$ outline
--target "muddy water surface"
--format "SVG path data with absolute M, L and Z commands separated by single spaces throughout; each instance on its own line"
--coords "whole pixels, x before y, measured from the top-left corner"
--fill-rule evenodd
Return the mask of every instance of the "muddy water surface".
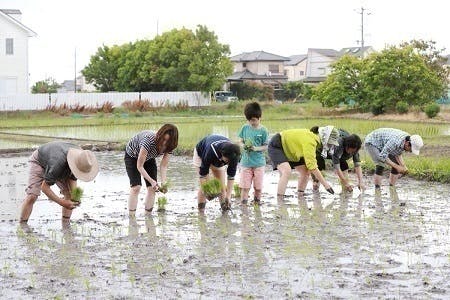
M 155 212 L 150 216 L 145 216 L 141 194 L 136 218 L 129 218 L 127 212 L 128 181 L 124 171 L 122 152 L 97 153 L 102 168 L 95 182 L 80 184 L 85 192 L 81 206 L 74 210 L 71 224 L 62 224 L 60 208 L 42 196 L 36 204 L 28 226 L 18 226 L 17 218 L 27 179 L 27 155 L 0 158 L 0 299 L 72 298 L 77 299 L 210 298 L 380 298 L 401 299 L 418 298 L 447 299 L 450 294 L 450 219 L 449 186 L 415 181 L 403 177 L 396 190 L 383 186 L 381 194 L 375 194 L 372 188 L 363 193 L 329 195 L 325 192 L 312 193 L 310 186 L 305 197 L 298 198 L 295 193 L 295 178 L 289 183 L 288 196 L 282 203 L 274 198 L 278 176 L 267 169 L 262 207 L 242 206 L 234 202 L 231 212 L 221 214 L 217 200 L 208 203 L 204 215 L 199 214 L 196 207 L 196 177 L 187 157 L 174 158 L 171 162 L 169 172 L 172 183 L 165 212 Z M 334 179 L 335 190 L 341 191 Z

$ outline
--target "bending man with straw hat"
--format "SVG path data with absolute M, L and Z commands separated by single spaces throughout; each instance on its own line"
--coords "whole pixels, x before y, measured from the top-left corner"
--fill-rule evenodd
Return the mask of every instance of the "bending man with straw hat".
M 78 146 L 70 143 L 57 141 L 45 144 L 39 147 L 31 156 L 29 161 L 30 167 L 28 185 L 26 192 L 26 196 L 23 202 L 20 218 L 20 222 L 27 222 L 33 208 L 35 202 L 42 191 L 48 198 L 62 206 L 62 219 L 70 219 L 73 210 L 77 204 L 71 201 L 71 190 L 77 186 L 77 179 L 87 182 L 93 180 L 96 176 L 98 172 L 98 164 L 95 156 L 90 150 L 83 150 Z M 64 197 L 60 197 L 52 191 L 51 186 L 56 183 Z

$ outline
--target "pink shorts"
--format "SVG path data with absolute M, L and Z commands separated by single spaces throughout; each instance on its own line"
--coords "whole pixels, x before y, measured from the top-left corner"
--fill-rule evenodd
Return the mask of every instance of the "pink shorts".
M 32 154 L 29 160 L 30 166 L 29 172 L 28 185 L 26 189 L 26 195 L 32 195 L 39 196 L 41 192 L 41 186 L 44 179 L 44 169 L 39 165 L 38 158 L 38 150 L 35 150 Z M 69 190 L 68 182 L 64 183 L 64 182 L 59 181 L 55 183 L 60 189 L 62 193 Z
M 264 165 L 260 167 L 255 168 L 249 167 L 241 167 L 240 172 L 240 180 L 239 187 L 242 188 L 246 189 L 250 189 L 251 186 L 253 181 L 253 186 L 255 190 L 262 190 L 263 186 L 263 181 L 265 169 Z

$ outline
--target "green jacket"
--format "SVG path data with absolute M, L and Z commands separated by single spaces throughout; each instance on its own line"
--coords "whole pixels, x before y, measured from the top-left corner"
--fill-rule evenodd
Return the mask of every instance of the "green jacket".
M 321 145 L 320 139 L 318 135 L 314 133 L 307 129 L 288 129 L 290 130 L 285 130 L 280 133 L 283 151 L 289 161 L 297 162 L 303 157 L 305 161 L 306 167 L 309 171 L 318 168 L 316 158 L 316 151 Z

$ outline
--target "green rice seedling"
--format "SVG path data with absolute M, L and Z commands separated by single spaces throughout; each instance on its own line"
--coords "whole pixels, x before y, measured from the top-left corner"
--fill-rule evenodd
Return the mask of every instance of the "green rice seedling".
M 208 180 L 201 185 L 201 190 L 205 196 L 208 200 L 211 200 L 217 197 L 221 194 L 222 188 L 222 184 L 219 179 L 215 178 Z
M 158 207 L 157 211 L 165 211 L 165 206 L 167 203 L 167 198 L 163 196 L 164 197 L 158 197 L 157 201 L 158 205 Z
M 253 144 L 251 140 L 250 139 L 246 139 L 244 143 L 244 150 L 249 151 L 250 151 L 253 146 Z
M 235 198 L 239 198 L 241 195 L 241 190 L 238 183 L 235 183 L 233 186 L 234 194 Z
M 160 186 L 159 191 L 164 194 L 168 192 L 168 190 L 171 185 L 169 181 L 166 181 L 165 183 Z
M 74 202 L 81 202 L 81 198 L 83 194 L 83 189 L 79 187 L 75 187 L 75 188 L 71 190 L 71 200 Z

